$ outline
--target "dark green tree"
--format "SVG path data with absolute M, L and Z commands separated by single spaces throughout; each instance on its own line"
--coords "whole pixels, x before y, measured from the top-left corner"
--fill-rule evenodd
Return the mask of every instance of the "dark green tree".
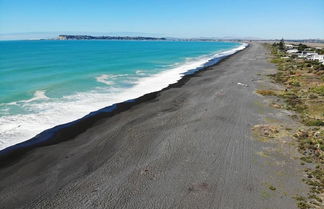
M 284 50 L 285 48 L 284 38 L 283 40 L 282 38 L 278 45 L 278 47 L 280 50 Z
M 297 51 L 304 51 L 307 47 L 307 45 L 301 44 L 302 43 L 299 44 L 297 49 L 299 50 Z

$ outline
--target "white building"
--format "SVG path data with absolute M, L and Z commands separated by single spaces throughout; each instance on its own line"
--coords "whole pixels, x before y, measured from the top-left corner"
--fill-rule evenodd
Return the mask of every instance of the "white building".
M 309 60 L 316 60 L 321 63 L 324 64 L 324 55 L 321 55 L 317 53 L 313 52 L 308 52 L 302 51 L 304 52 L 298 53 L 298 57 L 303 58 L 305 58 Z
M 298 51 L 297 49 L 290 49 L 286 51 L 286 52 L 290 54 L 295 53 L 299 52 Z
M 288 49 L 292 49 L 296 46 L 289 44 L 285 44 L 285 47 Z
M 317 55 L 319 54 L 315 53 L 311 52 L 312 53 L 306 53 L 306 58 L 310 60 Z
M 313 60 L 318 60 L 319 62 L 323 62 L 324 60 L 324 55 L 315 54 L 313 55 L 308 59 Z
M 316 53 L 303 51 L 304 52 L 299 53 L 298 56 L 298 57 L 303 58 L 307 58 L 308 59 L 314 55 L 318 53 Z

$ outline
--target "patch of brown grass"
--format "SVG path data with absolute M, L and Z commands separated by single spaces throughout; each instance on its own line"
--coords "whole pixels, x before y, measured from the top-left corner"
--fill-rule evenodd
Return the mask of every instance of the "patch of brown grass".
M 278 127 L 274 126 L 275 125 L 263 124 L 258 124 L 260 125 L 255 125 L 252 129 L 256 134 L 262 137 L 275 138 L 275 137 L 279 132 L 279 131 Z
M 256 94 L 257 93 L 264 96 L 277 96 L 277 95 L 276 91 L 272 90 L 256 90 Z

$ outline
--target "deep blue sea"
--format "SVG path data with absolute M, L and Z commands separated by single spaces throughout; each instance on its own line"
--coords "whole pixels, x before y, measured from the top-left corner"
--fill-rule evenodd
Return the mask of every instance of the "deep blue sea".
M 159 90 L 179 80 L 185 72 L 202 66 L 213 58 L 232 53 L 242 44 L 236 43 L 214 42 L 138 41 L 71 41 L 45 40 L 43 41 L 0 41 L 0 150 L 4 148 L 29 139 L 41 132 L 56 125 L 72 121 L 94 111 L 109 105 L 138 97 L 146 93 Z

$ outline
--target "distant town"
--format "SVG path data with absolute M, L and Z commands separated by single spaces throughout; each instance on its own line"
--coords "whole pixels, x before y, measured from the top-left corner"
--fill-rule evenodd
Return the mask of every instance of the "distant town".
M 56 40 L 141 40 L 146 41 L 144 40 L 153 41 L 226 41 L 245 42 L 249 41 L 266 42 L 273 42 L 280 41 L 277 39 L 268 39 L 246 38 L 228 38 L 230 37 L 222 38 L 186 38 L 164 37 L 157 37 L 135 36 L 103 36 L 81 35 L 60 35 L 57 37 L 53 39 Z M 319 45 L 324 45 L 324 39 L 294 39 L 290 40 L 286 40 L 287 42 L 296 43 L 316 43 Z

